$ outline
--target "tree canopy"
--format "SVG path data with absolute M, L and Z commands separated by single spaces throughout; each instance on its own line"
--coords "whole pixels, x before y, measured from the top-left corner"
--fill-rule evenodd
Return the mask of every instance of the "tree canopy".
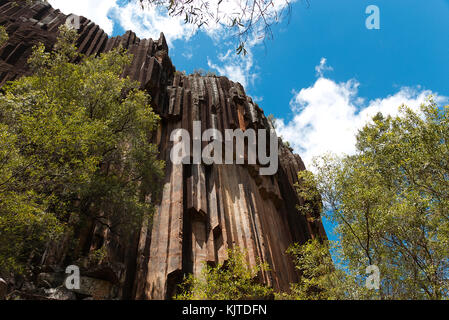
M 384 299 L 448 299 L 449 293 L 449 107 L 439 107 L 431 99 L 417 112 L 403 105 L 400 109 L 400 115 L 393 117 L 379 114 L 357 134 L 357 153 L 351 156 L 339 157 L 328 155 L 315 159 L 313 172 L 298 173 L 301 183 L 297 185 L 299 194 L 315 196 L 313 189 L 322 197 L 324 206 L 323 215 L 335 223 L 339 241 L 331 246 L 337 270 L 340 274 L 342 288 L 346 281 L 345 277 L 353 278 L 351 289 L 345 288 L 343 297 L 352 295 L 356 282 L 363 285 L 366 276 L 365 269 L 370 265 L 377 265 L 380 271 L 380 288 L 372 297 Z M 311 254 L 309 246 L 318 246 L 316 242 L 292 250 L 301 256 Z M 313 283 L 320 282 L 322 290 L 335 291 L 335 286 L 326 285 L 312 273 L 309 277 Z M 310 270 L 304 263 L 300 263 L 306 270 Z
M 163 162 L 157 159 L 157 147 L 150 142 L 159 119 L 150 106 L 148 94 L 140 90 L 138 83 L 120 76 L 132 58 L 120 48 L 96 57 L 83 57 L 78 54 L 75 46 L 76 32 L 63 26 L 53 51 L 47 53 L 43 45 L 35 47 L 29 63 L 34 74 L 19 79 L 4 86 L 0 100 L 0 270 L 20 270 L 31 256 L 39 256 L 49 241 L 81 224 L 87 217 L 106 226 L 113 232 L 118 233 L 137 224 L 143 216 L 151 214 L 153 207 L 149 199 L 157 193 L 160 178 L 163 173 Z

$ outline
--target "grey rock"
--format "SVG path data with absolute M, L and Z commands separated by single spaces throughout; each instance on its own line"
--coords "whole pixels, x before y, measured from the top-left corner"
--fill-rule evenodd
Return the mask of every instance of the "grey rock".
M 72 292 L 64 287 L 60 286 L 62 287 L 48 289 L 44 290 L 46 295 L 47 295 L 47 298 L 57 300 L 76 300 L 76 294 Z
M 32 292 L 36 290 L 36 286 L 33 283 L 29 282 L 24 282 L 21 288 L 22 291 L 28 292 Z
M 101 265 L 93 266 L 89 268 L 82 270 L 82 274 L 88 277 L 103 280 L 110 282 L 114 284 L 118 283 L 120 278 L 125 270 L 125 266 L 120 263 L 102 263 Z
M 64 280 L 64 276 L 60 274 L 56 273 L 40 273 L 37 277 L 37 286 L 40 287 L 50 288 L 53 287 L 58 287 L 62 285 Z
M 80 294 L 93 297 L 93 299 L 98 300 L 110 299 L 113 286 L 111 282 L 99 279 L 88 277 L 82 276 L 80 279 L 80 289 L 73 289 L 72 291 Z
M 52 287 L 52 286 L 48 281 L 44 280 L 40 280 L 38 283 L 38 287 L 41 288 L 47 288 L 47 289 Z

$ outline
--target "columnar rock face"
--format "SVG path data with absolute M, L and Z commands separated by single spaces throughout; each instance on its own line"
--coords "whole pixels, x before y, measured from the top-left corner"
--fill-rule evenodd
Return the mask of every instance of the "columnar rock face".
M 80 52 L 87 55 L 97 55 L 122 45 L 134 56 L 133 61 L 123 75 L 139 81 L 142 89 L 147 90 L 152 98 L 152 106 L 162 119 L 156 138 L 161 158 L 166 160 L 166 175 L 157 211 L 152 220 L 144 222 L 138 233 L 121 237 L 111 234 L 105 227 L 92 223 L 78 234 L 82 255 L 104 246 L 112 258 L 108 267 L 98 266 L 97 270 L 89 270 L 87 276 L 111 282 L 113 287 L 108 297 L 130 299 L 166 299 L 172 296 L 185 273 L 198 274 L 205 263 L 213 265 L 227 260 L 227 249 L 237 246 L 248 250 L 247 264 L 254 265 L 259 261 L 268 263 L 272 270 L 261 272 L 259 280 L 279 290 L 288 290 L 290 282 L 295 282 L 298 277 L 290 258 L 284 251 L 294 242 L 303 242 L 314 237 L 326 237 L 322 224 L 318 220 L 310 219 L 317 212 L 311 212 L 309 217 L 300 215 L 295 206 L 303 201 L 296 194 L 294 185 L 297 181 L 297 172 L 305 169 L 301 158 L 280 142 L 279 147 L 279 168 L 277 174 L 270 176 L 259 175 L 259 165 L 235 165 L 173 164 L 170 160 L 171 141 L 169 136 L 175 128 L 184 128 L 192 135 L 192 122 L 201 120 L 202 129 L 215 128 L 224 133 L 224 129 L 270 129 L 270 125 L 259 106 L 246 95 L 243 86 L 224 77 L 188 75 L 177 72 L 168 55 L 168 46 L 162 33 L 158 40 L 137 38 L 130 30 L 122 36 L 109 38 L 96 24 L 82 17 L 80 23 L 78 46 Z M 26 61 L 34 45 L 42 41 L 49 50 L 56 41 L 58 27 L 66 21 L 67 16 L 47 5 L 41 4 L 14 6 L 11 1 L 0 0 L 0 24 L 6 27 L 10 40 L 0 48 L 0 85 L 28 73 Z M 64 266 L 67 247 L 62 242 L 50 249 L 42 260 L 44 264 Z

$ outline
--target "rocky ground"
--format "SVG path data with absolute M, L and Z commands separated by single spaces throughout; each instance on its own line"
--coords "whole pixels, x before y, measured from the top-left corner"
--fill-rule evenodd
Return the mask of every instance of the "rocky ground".
M 20 275 L 11 275 L 0 278 L 0 300 L 94 300 L 115 299 L 120 295 L 119 288 L 116 284 L 119 282 L 118 278 L 123 269 L 123 266 L 106 263 L 95 266 L 84 266 L 80 263 L 79 289 L 72 289 L 73 282 L 72 280 L 75 275 L 71 269 L 66 269 L 56 266 L 37 267 Z

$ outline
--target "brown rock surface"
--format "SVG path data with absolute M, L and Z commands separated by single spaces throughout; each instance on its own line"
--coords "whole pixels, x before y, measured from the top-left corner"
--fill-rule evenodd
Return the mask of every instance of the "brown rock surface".
M 224 134 L 225 129 L 270 129 L 269 124 L 261 109 L 247 96 L 242 86 L 223 77 L 204 77 L 196 75 L 184 75 L 176 71 L 168 55 L 168 46 L 162 33 L 158 40 L 137 38 L 133 32 L 128 31 L 122 36 L 109 38 L 96 24 L 82 17 L 78 43 L 79 51 L 88 55 L 96 55 L 121 45 L 134 55 L 133 61 L 124 74 L 140 82 L 142 88 L 150 92 L 153 107 L 162 119 L 157 141 L 161 158 L 167 160 L 165 181 L 160 202 L 152 223 L 145 222 L 139 232 L 124 239 L 112 234 L 102 226 L 91 224 L 79 236 L 83 254 L 96 249 L 98 240 L 112 252 L 113 261 L 123 266 L 123 270 L 118 271 L 120 287 L 118 298 L 129 299 L 169 299 L 175 292 L 177 284 L 185 273 L 198 273 L 204 262 L 214 265 L 227 259 L 226 249 L 236 246 L 248 249 L 248 265 L 254 265 L 258 259 L 269 264 L 272 270 L 260 275 L 261 280 L 279 290 L 288 290 L 290 283 L 296 281 L 298 277 L 290 258 L 285 252 L 288 246 L 296 241 L 301 242 L 316 236 L 326 237 L 322 224 L 318 222 L 311 223 L 297 212 L 295 206 L 303 200 L 298 198 L 293 186 L 297 181 L 297 172 L 305 169 L 302 159 L 280 143 L 279 150 L 279 170 L 274 176 L 260 176 L 256 165 L 175 165 L 168 161 L 171 147 L 170 134 L 174 128 L 185 128 L 192 134 L 192 120 L 202 120 L 203 129 L 216 127 Z M 49 50 L 56 40 L 58 27 L 65 22 L 67 16 L 47 5 L 41 4 L 13 6 L 12 1 L 0 0 L 0 25 L 5 26 L 10 40 L 0 48 L 0 86 L 11 80 L 28 73 L 26 62 L 34 45 L 42 41 Z M 67 246 L 60 244 L 42 260 L 49 264 L 62 264 Z

